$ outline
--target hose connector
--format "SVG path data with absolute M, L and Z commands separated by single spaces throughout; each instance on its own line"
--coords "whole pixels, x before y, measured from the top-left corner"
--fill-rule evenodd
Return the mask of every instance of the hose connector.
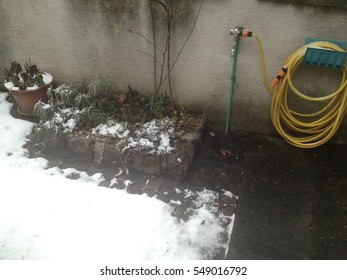
M 252 37 L 253 36 L 253 32 L 248 30 L 249 29 L 243 29 L 241 33 L 241 36 L 244 37 Z
M 286 74 L 288 70 L 288 67 L 286 65 L 281 68 L 283 69 L 281 69 L 276 77 L 273 81 L 271 85 L 271 86 L 273 89 Z

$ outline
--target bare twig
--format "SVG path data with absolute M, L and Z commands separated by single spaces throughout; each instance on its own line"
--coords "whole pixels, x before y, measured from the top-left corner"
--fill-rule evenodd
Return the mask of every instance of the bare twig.
M 167 27 L 168 33 L 167 37 L 168 45 L 167 65 L 167 69 L 168 73 L 167 72 L 168 78 L 169 92 L 172 102 L 173 93 L 172 93 L 171 74 L 170 64 L 171 52 L 171 35 L 172 17 L 172 8 L 173 0 L 171 0 L 169 7 L 169 12 L 167 16 Z
M 159 91 L 163 83 L 162 83 L 164 72 L 164 68 L 166 60 L 167 51 L 168 47 L 168 40 L 166 40 L 164 53 L 163 54 L 162 62 L 161 67 L 160 77 L 158 86 L 157 91 Z
M 150 2 L 154 2 L 159 4 L 163 7 L 167 14 L 170 14 L 169 8 L 162 2 L 158 0 L 149 0 Z
M 155 59 L 153 55 L 148 53 L 141 50 L 136 49 L 136 51 L 150 57 L 154 60 L 155 60 Z M 158 64 L 162 65 L 162 62 L 160 60 L 156 59 L 157 63 L 160 63 Z
M 162 82 L 164 74 L 164 69 L 165 63 L 167 60 L 168 59 L 169 61 L 169 55 L 168 51 L 170 48 L 170 27 L 168 27 L 168 33 L 167 38 L 165 44 L 165 49 L 162 53 L 163 55 L 160 73 L 159 77 L 159 81 L 158 85 L 155 90 L 156 93 L 158 93 L 163 83 Z M 165 10 L 167 16 L 167 20 L 169 20 L 170 15 L 171 17 L 170 11 L 170 7 L 172 3 L 173 0 L 171 0 L 169 7 L 165 5 L 162 1 L 156 0 L 149 0 L 150 4 L 152 2 L 154 2 L 158 4 Z M 155 33 L 155 29 L 153 29 L 153 33 Z M 154 17 L 152 23 L 154 24 Z M 152 12 L 152 17 L 153 15 L 153 9 Z
M 148 43 L 153 46 L 157 50 L 163 54 L 165 53 L 161 50 L 161 49 L 156 46 L 156 48 L 154 45 L 154 43 L 152 42 L 145 36 L 141 33 L 137 31 L 134 31 L 130 28 L 123 28 L 123 30 L 130 32 L 128 33 L 133 33 L 141 37 Z
M 151 18 L 152 29 L 153 43 L 153 57 L 154 61 L 153 66 L 154 76 L 153 74 L 154 84 L 154 90 L 156 95 L 158 93 L 157 88 L 157 50 L 156 39 L 155 24 L 153 11 L 152 2 L 151 0 L 149 2 L 149 7 Z
M 170 0 L 168 4 L 160 0 L 148 0 L 152 27 L 152 31 L 153 41 L 150 40 L 145 36 L 139 32 L 135 32 L 130 29 L 124 29 L 132 33 L 134 33 L 141 37 L 148 43 L 153 46 L 153 55 L 137 50 L 138 51 L 152 58 L 154 65 L 153 64 L 154 71 L 153 75 L 154 85 L 155 94 L 159 94 L 158 93 L 164 83 L 168 79 L 169 92 L 172 100 L 173 92 L 172 90 L 171 73 L 181 55 L 195 28 L 205 0 L 201 0 L 199 8 L 193 23 L 193 25 L 188 35 L 180 49 L 173 63 L 171 65 L 171 32 L 173 23 L 173 19 L 177 11 L 178 5 L 178 0 L 176 1 L 176 5 L 174 9 L 175 0 Z M 167 34 L 164 50 L 158 48 L 156 40 L 156 32 L 155 19 L 153 7 L 153 3 L 160 5 L 165 11 L 167 19 L 166 18 Z M 159 61 L 157 55 L 158 50 L 162 55 L 162 62 Z M 160 74 L 158 74 L 157 63 L 161 65 Z M 164 72 L 168 72 L 166 74 L 164 78 Z M 167 70 L 165 71 L 165 65 Z
M 186 39 L 177 55 L 175 60 L 170 69 L 170 73 L 172 71 L 178 60 L 182 52 L 191 36 L 194 30 L 198 19 L 201 12 L 202 7 L 205 0 L 201 0 L 201 2 L 196 16 L 191 30 Z M 163 84 L 168 77 L 168 73 L 163 80 L 162 82 Z

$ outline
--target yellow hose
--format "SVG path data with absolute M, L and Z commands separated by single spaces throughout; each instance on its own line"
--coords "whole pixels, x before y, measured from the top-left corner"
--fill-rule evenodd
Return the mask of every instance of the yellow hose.
M 294 146 L 301 148 L 315 148 L 327 142 L 336 132 L 339 127 L 346 112 L 347 104 L 347 63 L 342 71 L 342 79 L 338 89 L 334 92 L 324 96 L 318 97 L 308 96 L 296 89 L 292 82 L 292 78 L 303 59 L 307 48 L 312 47 L 325 48 L 342 52 L 346 52 L 343 49 L 333 43 L 321 41 L 308 44 L 297 50 L 288 57 L 284 64 L 288 68 L 287 73 L 279 82 L 277 86 L 273 89 L 270 83 L 265 63 L 264 53 L 261 41 L 257 34 L 253 32 L 253 36 L 256 40 L 259 48 L 264 76 L 266 84 L 272 96 L 271 113 L 272 123 L 279 134 L 289 143 Z M 313 113 L 300 113 L 289 108 L 288 101 L 289 93 L 295 94 L 299 97 L 310 102 L 323 102 L 328 103 L 322 108 Z

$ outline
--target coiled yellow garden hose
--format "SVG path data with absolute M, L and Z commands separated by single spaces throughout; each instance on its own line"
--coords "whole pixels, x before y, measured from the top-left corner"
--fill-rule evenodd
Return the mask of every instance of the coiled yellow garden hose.
M 271 111 L 271 117 L 273 125 L 279 134 L 289 143 L 294 146 L 301 148 L 315 148 L 327 142 L 335 134 L 341 123 L 346 112 L 347 104 L 347 62 L 342 70 L 342 77 L 340 85 L 336 91 L 324 96 L 316 97 L 309 96 L 299 91 L 293 84 L 292 79 L 297 69 L 303 60 L 307 47 L 323 48 L 342 52 L 346 52 L 342 48 L 332 43 L 324 41 L 315 42 L 308 44 L 297 50 L 288 57 L 284 63 L 287 73 L 282 72 L 283 76 L 278 82 L 274 90 L 270 83 L 265 62 L 263 47 L 259 36 L 253 32 L 253 36 L 256 40 L 259 48 L 264 76 L 266 84 L 272 96 Z M 322 102 L 327 103 L 323 108 L 313 113 L 300 113 L 288 107 L 288 99 L 290 94 L 294 94 L 303 99 L 310 102 Z

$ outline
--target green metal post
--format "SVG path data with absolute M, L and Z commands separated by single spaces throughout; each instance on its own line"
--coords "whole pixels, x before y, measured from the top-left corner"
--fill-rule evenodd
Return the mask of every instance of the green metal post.
M 229 131 L 230 122 L 231 114 L 231 110 L 233 97 L 234 85 L 235 87 L 236 74 L 235 76 L 236 70 L 237 58 L 239 43 L 240 34 L 238 33 L 234 35 L 234 46 L 232 55 L 233 57 L 233 61 L 231 71 L 231 84 L 230 91 L 228 108 L 227 115 L 226 123 L 225 134 L 228 135 Z

